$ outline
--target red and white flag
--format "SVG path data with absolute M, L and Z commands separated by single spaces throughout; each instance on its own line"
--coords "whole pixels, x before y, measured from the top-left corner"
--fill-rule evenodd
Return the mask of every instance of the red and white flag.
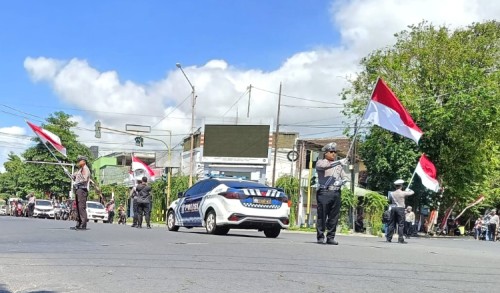
M 484 195 L 480 195 L 478 198 L 471 203 L 465 207 L 465 209 L 455 218 L 457 219 L 468 209 L 480 203 L 485 199 Z
M 135 177 L 139 179 L 145 176 L 149 178 L 149 180 L 153 181 L 155 179 L 155 175 L 153 170 L 146 164 L 138 158 L 136 157 L 132 154 L 132 171 Z
M 381 78 L 379 78 L 374 90 L 369 104 L 363 118 L 364 119 L 387 130 L 397 133 L 413 140 L 418 144 L 418 142 L 423 133 L 420 129 L 414 122 L 412 118 L 392 91 L 384 82 Z
M 31 123 L 27 121 L 26 120 L 27 123 L 44 144 L 48 143 L 54 147 L 57 151 L 66 157 L 67 156 L 66 152 L 66 148 L 63 146 L 59 137 L 53 133 L 49 131 Z
M 439 190 L 439 183 L 437 179 L 437 171 L 434 165 L 425 155 L 426 154 L 422 154 L 417 165 L 415 172 L 420 176 L 422 184 L 427 188 L 436 192 Z

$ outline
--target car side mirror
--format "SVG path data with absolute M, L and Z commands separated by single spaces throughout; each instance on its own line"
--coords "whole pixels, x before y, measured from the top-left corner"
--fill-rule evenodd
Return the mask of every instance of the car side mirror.
M 185 196 L 184 192 L 178 192 L 178 198 L 181 198 Z

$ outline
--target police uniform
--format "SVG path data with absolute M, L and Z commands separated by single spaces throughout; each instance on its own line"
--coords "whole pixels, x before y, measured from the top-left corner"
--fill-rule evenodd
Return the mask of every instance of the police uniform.
M 394 182 L 395 187 L 396 185 L 396 190 L 390 193 L 392 198 L 393 206 L 390 210 L 390 217 L 389 228 L 387 232 L 386 237 L 387 242 L 391 242 L 397 223 L 398 227 L 398 242 L 404 244 L 408 243 L 404 240 L 403 233 L 404 235 L 405 212 L 405 198 L 414 194 L 414 191 L 410 190 L 404 191 L 402 190 L 403 180 L 399 179 Z
M 337 155 L 328 155 L 328 159 L 326 153 L 336 153 L 336 143 L 329 143 L 321 149 L 325 154 L 325 158 L 316 162 L 316 169 L 318 177 L 318 184 L 319 184 L 316 195 L 317 203 L 317 243 L 324 243 L 325 233 L 326 231 L 327 244 L 337 245 L 339 243 L 334 240 L 341 207 L 341 188 L 345 181 L 347 181 L 347 176 L 343 169 L 343 165 L 347 163 L 347 159 L 337 160 L 338 161 L 333 160 Z
M 137 192 L 136 188 L 138 186 L 136 186 L 134 187 L 133 187 L 130 194 L 130 198 L 132 199 L 132 203 L 133 219 L 133 223 L 131 227 L 137 227 L 138 221 L 138 203 L 136 199 L 137 199 Z M 140 184 L 141 181 L 138 181 L 137 184 Z
M 78 156 L 77 161 L 78 163 L 83 160 L 85 163 L 78 171 L 73 174 L 74 182 L 74 187 L 76 195 L 76 198 L 77 224 L 75 228 L 77 230 L 86 230 L 87 226 L 87 218 L 86 205 L 90 180 L 90 171 L 87 165 L 87 158 L 83 156 Z

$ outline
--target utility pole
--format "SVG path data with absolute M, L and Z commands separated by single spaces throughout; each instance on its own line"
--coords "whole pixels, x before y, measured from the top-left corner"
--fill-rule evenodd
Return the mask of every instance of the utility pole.
M 279 127 L 280 112 L 281 100 L 282 84 L 280 81 L 279 94 L 278 103 L 277 118 L 275 135 L 274 140 L 274 156 L 273 165 L 272 186 L 275 187 L 276 169 L 277 154 L 278 148 Z
M 250 83 L 249 88 L 248 104 L 247 111 L 247 118 L 249 118 L 250 109 L 251 93 L 252 86 Z

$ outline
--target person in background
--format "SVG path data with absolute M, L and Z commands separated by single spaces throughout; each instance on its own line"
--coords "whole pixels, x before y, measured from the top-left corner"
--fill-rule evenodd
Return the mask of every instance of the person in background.
M 115 211 L 114 213 L 115 205 L 114 199 L 111 199 L 106 206 L 106 209 L 108 213 L 108 223 L 112 224 L 114 219 Z
M 490 234 L 489 239 L 492 241 L 496 241 L 497 235 L 497 228 L 498 228 L 500 224 L 500 220 L 496 210 L 495 209 L 491 211 L 491 215 L 489 223 L 488 228 Z
M 396 222 L 398 226 L 398 241 L 400 244 L 404 244 L 408 243 L 404 240 L 403 232 L 404 234 L 405 210 L 405 198 L 414 194 L 414 191 L 408 189 L 405 191 L 402 190 L 404 182 L 402 179 L 397 179 L 394 183 L 396 190 L 391 193 L 395 206 L 391 208 L 391 213 L 389 227 L 386 237 L 386 242 L 392 242 L 392 238 L 395 231 Z
M 137 198 L 138 194 L 137 190 L 137 186 L 141 184 L 142 182 L 143 181 L 139 180 L 135 183 L 137 184 L 132 188 L 130 192 L 129 199 L 131 199 L 132 203 L 133 221 L 132 227 L 134 228 L 137 227 L 138 219 L 138 205 Z
M 28 215 L 29 217 L 33 217 L 34 209 L 35 205 L 35 201 L 36 199 L 33 192 L 32 191 L 29 195 L 28 200 Z
M 87 157 L 83 156 L 77 156 L 77 163 L 79 168 L 80 169 L 73 174 L 74 184 L 74 188 L 76 191 L 76 198 L 77 224 L 74 228 L 76 230 L 87 230 L 87 218 L 86 205 L 89 188 L 90 180 L 90 171 L 87 165 Z
M 482 231 L 482 227 L 483 223 L 482 217 L 480 217 L 475 221 L 474 228 L 474 236 L 476 240 L 480 240 Z
M 415 215 L 413 211 L 411 206 L 408 206 L 406 209 L 405 220 L 405 229 L 404 233 L 407 239 L 408 238 L 409 239 L 413 232 L 413 226 L 415 222 Z
M 138 213 L 137 228 L 142 228 L 143 215 L 145 217 L 147 228 L 151 230 L 150 221 L 150 217 L 151 195 L 151 187 L 147 183 L 147 177 L 142 177 L 142 183 L 138 185 L 136 189 L 138 194 L 136 200 L 138 203 Z
M 122 224 L 125 225 L 126 223 L 126 216 L 125 209 L 123 204 L 120 204 L 118 209 L 119 219 L 118 224 Z

